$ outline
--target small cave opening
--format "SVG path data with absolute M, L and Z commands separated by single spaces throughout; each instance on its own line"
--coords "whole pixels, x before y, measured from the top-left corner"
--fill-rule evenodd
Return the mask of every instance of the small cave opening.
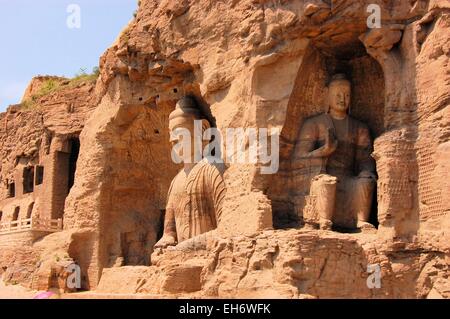
M 33 201 L 28 207 L 27 211 L 27 215 L 26 218 L 29 219 L 32 217 L 32 214 L 34 206 L 35 203 Z
M 12 218 L 12 220 L 13 222 L 18 221 L 20 212 L 20 208 L 18 205 L 16 208 L 15 206 L 14 212 Z
M 8 198 L 12 198 L 15 197 L 16 193 L 15 188 L 15 183 L 13 182 L 8 184 L 8 192 L 7 196 Z
M 44 167 L 39 165 L 37 165 L 35 169 L 35 185 L 37 186 L 42 184 L 44 179 Z
M 34 178 L 35 174 L 34 167 L 25 167 L 23 171 L 23 192 L 24 194 L 31 193 L 34 191 Z

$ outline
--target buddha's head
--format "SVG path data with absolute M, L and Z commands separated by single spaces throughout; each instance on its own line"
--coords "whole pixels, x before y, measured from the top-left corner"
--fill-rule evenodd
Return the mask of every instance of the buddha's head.
M 338 113 L 347 113 L 350 105 L 351 97 L 351 84 L 344 74 L 337 74 L 333 76 L 329 85 L 329 103 L 330 111 L 332 110 Z
M 172 145 L 172 150 L 182 163 L 194 163 L 194 159 L 200 156 L 200 158 L 203 150 L 202 143 L 202 136 L 204 131 L 210 127 L 209 123 L 202 115 L 193 98 L 189 97 L 184 97 L 177 102 L 175 110 L 169 115 L 170 141 Z M 200 143 L 199 147 L 194 147 L 195 143 Z

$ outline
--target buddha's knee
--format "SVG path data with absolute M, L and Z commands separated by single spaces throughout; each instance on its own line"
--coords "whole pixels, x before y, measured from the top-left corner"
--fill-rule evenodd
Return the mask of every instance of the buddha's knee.
M 321 219 L 327 220 L 331 220 L 334 212 L 336 198 L 337 182 L 337 178 L 333 176 L 325 174 L 322 174 L 315 177 L 312 182 L 311 186 L 311 190 L 310 194 L 315 198 L 315 208 L 317 212 Z
M 332 196 L 333 197 L 336 192 L 337 184 L 337 178 L 333 176 L 325 174 L 315 176 L 312 180 L 311 185 L 311 192 L 310 190 L 311 195 L 315 195 L 321 197 L 328 197 Z
M 366 193 L 370 192 L 370 193 L 374 191 L 376 185 L 376 181 L 371 178 L 357 178 L 355 182 L 355 191 L 358 192 Z
M 322 174 L 315 176 L 312 180 L 313 183 L 319 185 L 336 185 L 338 181 L 338 178 L 334 176 L 327 174 Z
M 352 200 L 354 208 L 358 211 L 370 211 L 370 207 L 373 199 L 374 190 L 375 192 L 376 183 L 373 179 L 367 178 L 358 178 L 354 181 L 353 190 L 353 198 Z

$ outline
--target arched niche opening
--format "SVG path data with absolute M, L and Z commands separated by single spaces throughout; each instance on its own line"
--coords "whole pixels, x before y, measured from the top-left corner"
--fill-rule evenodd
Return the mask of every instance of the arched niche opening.
M 149 265 L 155 243 L 162 237 L 168 190 L 172 180 L 182 167 L 173 161 L 171 156 L 172 146 L 170 141 L 169 116 L 176 106 L 176 102 L 184 96 L 189 96 L 195 99 L 196 103 L 202 114 L 214 127 L 215 123 L 209 107 L 201 97 L 197 86 L 180 83 L 169 90 L 165 88 L 157 91 L 154 97 L 147 97 L 154 92 L 143 83 L 122 81 L 118 89 L 125 92 L 121 98 L 121 104 L 102 136 L 111 145 L 106 152 L 108 173 L 102 184 L 100 228 L 99 268 L 105 268 L 140 265 Z
M 161 235 L 169 186 L 181 167 L 171 160 L 171 146 L 168 122 L 170 113 L 174 110 L 177 100 L 186 95 L 195 95 L 198 104 L 202 104 L 196 89 L 190 88 L 194 85 L 179 82 L 183 79 L 190 78 L 188 67 L 183 67 L 183 74 L 173 78 L 173 84 L 155 85 L 152 77 L 145 80 L 134 81 L 124 76 L 117 76 L 109 85 L 108 93 L 104 97 L 92 116 L 107 113 L 108 117 L 98 116 L 104 120 L 100 126 L 93 122 L 90 129 L 97 133 L 82 138 L 79 172 L 83 177 L 77 181 L 66 205 L 66 209 L 80 196 L 84 195 L 83 190 L 76 185 L 86 180 L 96 181 L 87 187 L 97 188 L 92 196 L 99 204 L 93 213 L 97 227 L 96 235 L 88 237 L 93 251 L 91 258 L 83 253 L 82 249 L 74 248 L 72 257 L 83 267 L 89 267 L 86 286 L 96 287 L 105 268 L 140 265 L 149 265 L 154 246 Z M 101 154 L 101 164 L 95 168 L 100 173 L 96 176 L 85 176 L 86 165 L 88 149 L 82 147 L 91 143 L 99 147 L 94 152 Z M 78 216 L 69 214 L 66 218 L 66 225 L 74 221 Z M 102 176 L 99 184 L 97 176 Z
M 174 110 L 176 101 L 161 101 L 156 105 L 150 107 L 143 105 L 124 105 L 111 124 L 112 129 L 109 138 L 112 146 L 108 155 L 108 162 L 109 172 L 104 184 L 104 198 L 105 206 L 102 214 L 100 264 L 105 268 L 126 266 L 149 265 L 151 252 L 160 235 L 163 224 L 167 193 L 171 180 L 176 174 L 180 166 L 171 161 L 171 146 L 168 125 L 169 114 Z M 127 109 L 132 109 L 133 113 L 127 112 Z
M 266 193 L 272 202 L 273 224 L 275 229 L 297 228 L 302 225 L 303 209 L 305 205 L 306 195 L 309 194 L 311 178 L 305 178 L 294 162 L 292 156 L 299 136 L 300 130 L 305 120 L 311 117 L 328 111 L 327 85 L 334 74 L 343 73 L 352 81 L 352 99 L 349 113 L 352 117 L 368 125 L 372 141 L 384 132 L 384 76 L 380 65 L 367 54 L 362 44 L 359 44 L 356 37 L 348 47 L 341 45 L 335 48 L 329 46 L 325 47 L 312 44 L 307 50 L 299 70 L 287 109 L 286 118 L 280 137 L 280 169 L 277 174 L 270 176 Z M 375 190 L 372 202 L 370 221 L 373 225 L 378 226 L 377 215 L 377 195 Z
M 33 201 L 28 207 L 27 211 L 27 215 L 26 218 L 29 219 L 32 217 L 33 210 L 34 206 L 35 203 Z
M 18 221 L 20 212 L 20 207 L 18 206 L 16 207 L 15 208 L 13 213 L 12 220 L 13 222 Z

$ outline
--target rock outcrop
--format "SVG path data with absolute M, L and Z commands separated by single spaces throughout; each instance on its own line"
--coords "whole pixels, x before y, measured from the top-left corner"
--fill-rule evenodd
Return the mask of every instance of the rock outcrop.
M 450 157 L 450 43 L 450 5 L 447 1 L 265 0 L 216 1 L 212 0 L 141 0 L 137 15 L 100 59 L 100 74 L 96 84 L 86 83 L 73 87 L 63 79 L 51 78 L 62 88 L 41 97 L 39 86 L 49 78 L 35 80 L 25 94 L 24 101 L 37 96 L 31 111 L 16 105 L 0 116 L 2 127 L 0 134 L 1 177 L 0 204 L 3 224 L 25 219 L 31 203 L 31 215 L 47 221 L 62 221 L 63 229 L 47 227 L 44 233 L 31 233 L 0 233 L 0 268 L 4 280 L 40 289 L 64 285 L 51 277 L 64 277 L 63 265 L 74 261 L 80 266 L 82 289 L 99 294 L 147 294 L 152 296 L 219 297 L 348 298 L 449 298 L 450 220 Z M 305 206 L 305 181 L 292 156 L 303 121 L 326 110 L 327 83 L 333 74 L 343 72 L 353 80 L 351 115 L 368 124 L 373 140 L 378 179 L 370 220 L 378 229 L 368 233 L 343 233 L 302 228 L 302 215 L 297 208 Z M 261 174 L 261 164 L 227 163 L 224 178 L 227 190 L 219 228 L 204 238 L 171 249 L 153 250 L 161 236 L 169 186 L 180 167 L 171 160 L 168 121 L 177 101 L 187 95 L 194 98 L 212 125 L 224 132 L 227 128 L 263 128 L 280 130 L 280 167 L 276 174 Z M 381 8 L 381 28 L 368 28 L 369 4 Z M 32 166 L 34 179 L 43 165 L 43 186 L 25 182 Z M 368 281 L 376 270 L 381 275 L 381 288 L 371 287 Z M 11 251 L 16 243 L 24 244 L 21 250 Z

